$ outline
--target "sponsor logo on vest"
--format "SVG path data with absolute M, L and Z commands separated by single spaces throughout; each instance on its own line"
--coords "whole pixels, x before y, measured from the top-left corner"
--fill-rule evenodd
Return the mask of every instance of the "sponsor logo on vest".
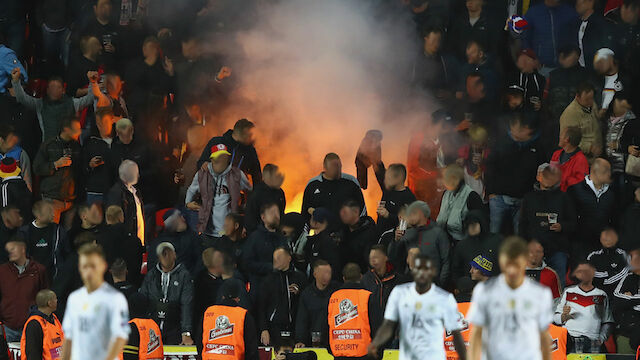
M 235 349 L 233 345 L 219 344 L 207 344 L 206 348 L 206 352 L 209 354 L 228 355 L 235 355 Z
M 62 347 L 60 346 L 52 349 L 50 349 L 50 355 L 52 360 L 55 360 L 61 358 L 62 351 Z
M 361 329 L 343 329 L 341 330 L 333 330 L 332 335 L 333 339 L 336 340 L 349 340 L 362 339 Z
M 553 352 L 559 349 L 558 340 L 559 339 L 553 339 L 551 347 L 551 351 Z
M 62 340 L 60 336 L 56 336 L 58 337 L 52 338 L 52 344 L 57 344 L 62 342 Z
M 226 315 L 221 315 L 216 318 L 215 323 L 216 327 L 210 331 L 209 340 L 213 340 L 224 337 L 232 335 L 234 328 L 234 324 L 231 324 L 229 319 Z
M 458 322 L 462 324 L 462 329 L 458 331 L 463 332 L 469 330 L 469 325 L 468 321 L 464 318 L 464 314 L 462 312 L 458 312 Z M 446 336 L 450 336 L 453 334 L 449 331 L 446 331 Z
M 149 341 L 147 345 L 147 354 L 149 354 L 156 350 L 160 345 L 160 341 L 159 337 L 155 332 L 153 329 L 149 329 Z
M 358 311 L 357 306 L 354 305 L 350 299 L 345 299 L 340 302 L 339 307 L 340 313 L 334 317 L 335 325 L 337 327 L 350 320 L 358 317 Z

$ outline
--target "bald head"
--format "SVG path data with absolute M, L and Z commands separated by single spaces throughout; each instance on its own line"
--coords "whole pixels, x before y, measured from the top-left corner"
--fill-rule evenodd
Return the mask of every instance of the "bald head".
M 36 304 L 39 310 L 45 313 L 49 314 L 57 309 L 57 297 L 53 290 L 45 289 L 38 292 L 36 296 Z
M 278 247 L 273 253 L 273 266 L 275 270 L 283 271 L 288 270 L 291 262 L 291 255 L 288 249 L 282 247 Z

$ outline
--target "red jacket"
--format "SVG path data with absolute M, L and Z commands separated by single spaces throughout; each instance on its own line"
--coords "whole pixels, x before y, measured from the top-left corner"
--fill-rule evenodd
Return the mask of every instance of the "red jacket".
M 13 263 L 9 262 L 0 265 L 0 320 L 8 327 L 15 330 L 22 329 L 29 315 L 29 307 L 34 304 L 36 295 L 40 290 L 48 288 L 48 280 L 45 267 L 34 260 L 30 259 L 26 269 L 22 274 L 18 274 L 18 269 Z
M 562 171 L 562 177 L 560 185 L 561 191 L 566 192 L 569 187 L 575 184 L 582 182 L 587 174 L 589 174 L 589 164 L 587 159 L 583 152 L 580 150 L 571 157 L 568 161 L 563 164 L 559 164 L 560 158 L 563 150 L 561 149 L 554 152 L 551 159 L 551 163 L 556 162 Z

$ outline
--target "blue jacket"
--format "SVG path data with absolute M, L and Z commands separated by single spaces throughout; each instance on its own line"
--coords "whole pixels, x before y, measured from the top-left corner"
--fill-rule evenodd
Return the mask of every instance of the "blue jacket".
M 16 67 L 20 68 L 20 70 L 25 82 L 29 80 L 26 71 L 18 59 L 14 51 L 4 45 L 0 44 L 0 94 L 6 92 L 6 88 L 11 82 L 11 74 L 12 70 Z
M 554 7 L 549 7 L 542 3 L 538 3 L 529 9 L 524 17 L 529 24 L 529 28 L 523 32 L 522 39 L 522 47 L 533 49 L 542 65 L 553 67 L 557 66 L 557 57 L 558 49 L 567 44 L 577 42 L 577 33 L 573 32 L 578 16 L 574 9 L 569 5 L 562 3 Z

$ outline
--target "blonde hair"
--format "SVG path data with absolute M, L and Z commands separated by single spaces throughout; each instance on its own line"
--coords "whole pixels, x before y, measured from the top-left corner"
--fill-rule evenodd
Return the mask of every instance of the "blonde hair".
M 129 128 L 133 127 L 133 125 L 130 119 L 126 118 L 120 118 L 116 123 L 116 130 L 121 131 L 125 130 Z
M 117 223 L 120 217 L 124 217 L 124 213 L 123 210 L 120 206 L 114 205 L 112 205 L 107 208 L 105 216 L 106 220 L 111 223 Z

